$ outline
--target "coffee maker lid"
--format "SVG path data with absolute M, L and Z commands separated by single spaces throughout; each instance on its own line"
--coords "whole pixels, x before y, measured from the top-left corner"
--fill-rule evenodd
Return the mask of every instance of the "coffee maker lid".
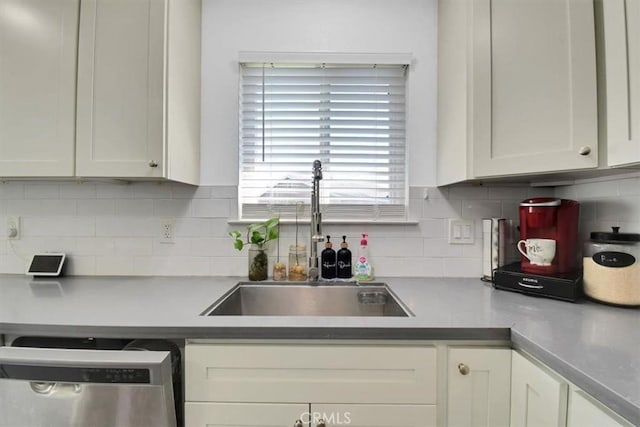
M 562 200 L 557 198 L 539 197 L 541 198 L 533 198 L 524 200 L 520 204 L 521 207 L 556 207 L 561 205 Z

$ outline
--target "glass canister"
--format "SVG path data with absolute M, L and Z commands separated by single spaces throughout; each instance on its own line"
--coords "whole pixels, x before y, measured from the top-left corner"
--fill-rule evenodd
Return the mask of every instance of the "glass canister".
M 288 279 L 291 281 L 305 281 L 307 278 L 307 254 L 305 245 L 290 245 L 289 250 L 289 259 L 288 257 L 289 270 Z
M 632 233 L 619 233 L 619 227 L 612 227 L 612 232 L 591 232 L 590 240 L 585 243 L 583 254 L 583 281 L 584 293 L 593 299 L 612 304 L 628 306 L 640 306 L 640 234 Z

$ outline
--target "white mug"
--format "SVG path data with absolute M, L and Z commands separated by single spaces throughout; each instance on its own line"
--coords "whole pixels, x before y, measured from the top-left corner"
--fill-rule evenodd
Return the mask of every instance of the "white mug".
M 556 241 L 552 239 L 546 239 L 532 238 L 534 239 L 521 240 L 518 242 L 517 247 L 520 253 L 530 260 L 531 264 L 542 266 L 550 266 L 555 256 L 556 250 Z M 522 243 L 526 247 L 526 253 L 522 248 Z

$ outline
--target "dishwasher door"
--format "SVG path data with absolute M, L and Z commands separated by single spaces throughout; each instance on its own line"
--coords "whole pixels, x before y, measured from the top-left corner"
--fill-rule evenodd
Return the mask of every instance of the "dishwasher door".
M 55 427 L 59 426 L 94 427 L 142 427 L 146 426 L 175 427 L 176 423 L 171 374 L 170 352 L 140 351 L 92 350 L 7 347 L 0 347 L 0 426 Z

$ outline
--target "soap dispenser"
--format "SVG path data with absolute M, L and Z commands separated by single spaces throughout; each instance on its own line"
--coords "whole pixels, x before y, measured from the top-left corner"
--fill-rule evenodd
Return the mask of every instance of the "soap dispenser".
M 341 249 L 337 253 L 337 278 L 347 279 L 352 277 L 352 256 L 351 252 L 348 248 L 348 244 L 346 241 L 346 236 L 342 236 L 343 240 L 341 244 Z
M 332 244 L 330 241 L 330 237 L 331 236 L 327 235 L 327 240 L 325 244 L 325 248 L 321 254 L 321 278 L 326 279 L 332 279 L 336 278 L 337 272 L 336 251 L 332 249 Z

